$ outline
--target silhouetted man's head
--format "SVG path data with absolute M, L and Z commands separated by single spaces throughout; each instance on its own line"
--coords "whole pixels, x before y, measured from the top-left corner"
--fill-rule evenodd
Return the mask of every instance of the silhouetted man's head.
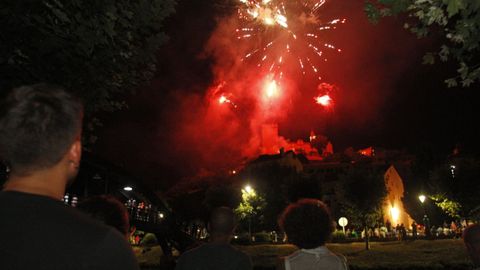
M 476 266 L 480 266 L 480 224 L 476 223 L 478 224 L 469 225 L 471 226 L 467 227 L 463 233 L 463 239 L 465 244 L 467 248 L 467 250 L 473 262 Z
M 64 162 L 72 165 L 64 170 L 68 178 L 74 178 L 80 157 L 81 143 L 80 142 L 83 111 L 82 103 L 60 87 L 44 84 L 35 84 L 14 89 L 4 100 L 0 101 L 0 158 L 9 166 L 11 175 L 26 176 L 40 170 L 45 170 L 56 165 L 70 153 L 69 159 Z
M 235 215 L 232 209 L 225 207 L 220 207 L 213 210 L 210 216 L 209 227 L 210 233 L 213 235 L 219 235 L 228 236 L 232 235 L 236 225 Z

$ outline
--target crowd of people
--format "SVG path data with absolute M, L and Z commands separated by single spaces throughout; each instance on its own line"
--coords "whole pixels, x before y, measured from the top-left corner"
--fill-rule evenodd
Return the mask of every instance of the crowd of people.
M 31 269 L 117 269 L 140 269 L 135 256 L 127 240 L 129 233 L 128 213 L 122 203 L 112 197 L 104 196 L 91 198 L 79 204 L 77 208 L 67 206 L 62 201 L 66 188 L 75 178 L 78 173 L 82 150 L 82 134 L 83 109 L 81 101 L 60 87 L 44 84 L 37 84 L 13 89 L 0 103 L 0 160 L 6 163 L 9 169 L 9 176 L 0 193 L 0 229 L 3 233 L 0 239 L 0 269 L 8 270 Z M 280 216 L 279 225 L 286 234 L 289 242 L 299 247 L 296 252 L 279 260 L 277 268 L 288 270 L 348 269 L 348 263 L 344 255 L 332 253 L 325 245 L 334 230 L 334 224 L 327 206 L 321 201 L 314 199 L 303 199 L 288 206 Z M 181 254 L 176 265 L 177 270 L 253 269 L 252 261 L 248 256 L 230 244 L 236 227 L 235 215 L 232 209 L 220 206 L 211 212 L 208 227 L 210 241 Z M 475 224 L 465 229 L 463 236 L 468 252 L 476 266 L 480 268 L 480 224 Z

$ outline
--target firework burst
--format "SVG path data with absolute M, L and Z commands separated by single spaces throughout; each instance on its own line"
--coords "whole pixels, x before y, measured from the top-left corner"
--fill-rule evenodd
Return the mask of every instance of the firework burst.
M 308 72 L 312 72 L 316 78 L 321 81 L 319 63 L 327 61 L 326 52 L 342 52 L 335 46 L 327 41 L 321 32 L 335 29 L 338 24 L 344 23 L 346 19 L 335 19 L 324 22 L 320 19 L 320 11 L 326 0 L 239 0 L 238 16 L 242 26 L 236 29 L 237 38 L 248 43 L 249 51 L 243 56 L 242 61 L 252 61 L 265 71 L 275 75 L 276 79 L 282 79 L 285 73 L 299 70 L 304 76 Z
M 332 99 L 332 95 L 334 91 L 338 88 L 336 86 L 331 84 L 326 83 L 322 83 L 318 85 L 318 89 L 319 93 L 314 99 L 317 104 L 325 108 L 331 108 L 334 104 L 334 100 Z

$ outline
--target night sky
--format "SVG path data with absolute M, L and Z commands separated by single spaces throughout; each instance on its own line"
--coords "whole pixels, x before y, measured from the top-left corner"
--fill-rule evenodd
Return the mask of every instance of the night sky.
M 476 120 L 480 105 L 478 84 L 465 89 L 446 87 L 442 81 L 455 73 L 455 66 L 448 63 L 435 66 L 422 66 L 422 55 L 431 48 L 436 48 L 442 42 L 438 37 L 420 40 L 403 29 L 403 21 L 388 18 L 376 26 L 369 23 L 363 11 L 363 1 L 350 0 L 330 2 L 323 7 L 329 18 L 346 18 L 348 22 L 330 35 L 329 39 L 344 51 L 340 54 L 330 57 L 328 63 L 321 66 L 322 78 L 339 87 L 334 96 L 335 106 L 333 111 L 322 111 L 310 101 L 315 90 L 305 78 L 292 78 L 297 85 L 289 106 L 280 108 L 283 114 L 274 120 L 279 124 L 280 135 L 292 140 L 306 139 L 312 129 L 329 137 L 338 152 L 350 146 L 357 148 L 372 146 L 407 150 L 414 153 L 420 149 L 428 148 L 439 154 L 449 153 L 457 143 L 467 152 L 478 153 L 480 129 Z M 233 166 L 242 160 L 241 152 L 251 137 L 248 127 L 248 120 L 253 118 L 247 97 L 243 111 L 218 113 L 206 104 L 206 93 L 221 77 L 233 81 L 251 67 L 228 66 L 229 42 L 221 43 L 225 35 L 216 28 L 226 23 L 231 8 L 214 0 L 179 1 L 176 14 L 167 21 L 166 30 L 171 40 L 160 50 L 157 76 L 148 86 L 138 90 L 136 94 L 128 97 L 130 109 L 102 116 L 104 126 L 99 131 L 99 138 L 94 151 L 98 155 L 142 178 L 153 188 L 164 190 L 184 177 L 193 176 L 202 171 Z

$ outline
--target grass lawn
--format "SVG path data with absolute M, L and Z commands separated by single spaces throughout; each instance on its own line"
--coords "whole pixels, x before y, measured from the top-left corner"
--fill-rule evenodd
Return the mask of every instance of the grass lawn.
M 437 240 L 433 241 L 421 240 L 406 242 L 373 242 L 369 251 L 364 250 L 364 243 L 327 244 L 328 248 L 334 252 L 343 254 L 347 257 L 349 265 L 352 270 L 357 269 L 470 269 L 470 264 L 462 240 L 449 240 Z M 297 249 L 291 245 L 256 245 L 254 246 L 240 246 L 239 248 L 251 256 L 256 269 L 274 269 L 278 257 L 288 255 Z
M 372 270 L 389 269 L 415 270 L 420 269 L 424 270 L 443 269 L 462 270 L 471 268 L 462 240 L 456 240 L 449 239 L 445 240 L 421 240 L 405 242 L 373 242 L 369 251 L 364 250 L 364 243 L 327 244 L 328 248 L 334 252 L 342 254 L 346 256 L 351 270 L 366 269 Z M 276 245 L 266 244 L 264 245 L 239 246 L 237 247 L 250 255 L 257 270 L 275 269 L 278 258 L 289 254 L 297 249 L 291 245 Z M 138 248 L 135 250 L 140 263 L 144 269 L 149 269 L 149 266 L 158 265 L 161 251 L 158 246 L 152 248 L 148 251 L 143 252 Z

